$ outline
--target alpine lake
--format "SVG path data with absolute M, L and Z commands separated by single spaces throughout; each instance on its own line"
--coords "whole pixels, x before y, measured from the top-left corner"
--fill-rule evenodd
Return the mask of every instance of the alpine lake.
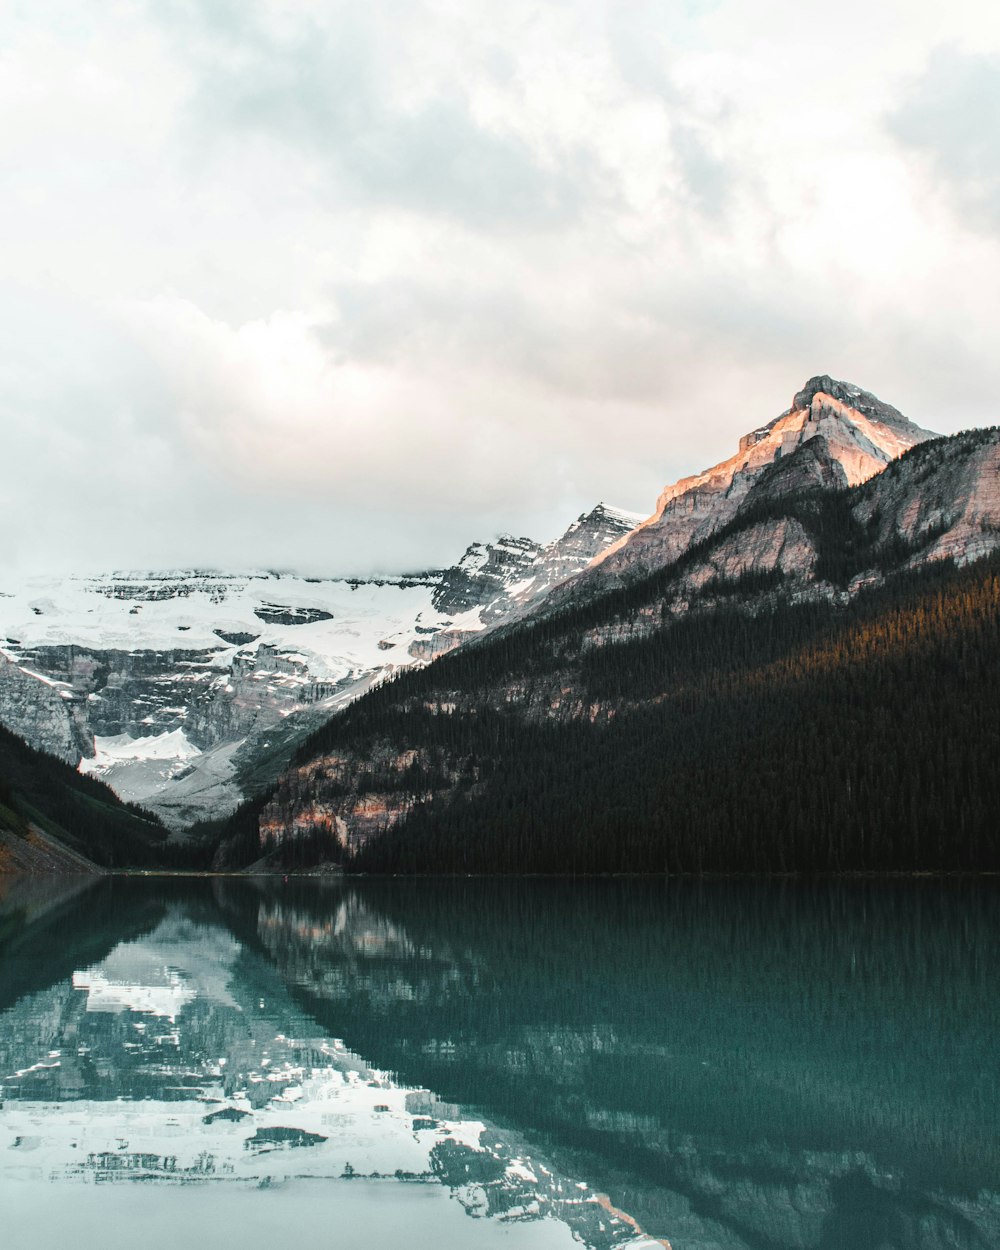
M 407 1247 L 411 1250 L 586 1247 L 590 1250 L 988 1250 L 1000 1247 L 1000 882 L 989 880 L 736 881 L 226 878 L 54 878 L 0 877 L 0 1240 L 13 1250 L 238 1247 Z

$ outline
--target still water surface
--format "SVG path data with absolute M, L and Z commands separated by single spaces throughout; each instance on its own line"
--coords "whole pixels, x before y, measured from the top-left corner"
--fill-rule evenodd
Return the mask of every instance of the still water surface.
M 1000 891 L 994 883 L 359 882 L 108 879 L 92 882 L 0 878 L 0 1202 L 4 1245 L 86 1250 L 187 1245 L 456 1248 L 671 1247 L 675 1250 L 983 1250 L 1000 1248 Z

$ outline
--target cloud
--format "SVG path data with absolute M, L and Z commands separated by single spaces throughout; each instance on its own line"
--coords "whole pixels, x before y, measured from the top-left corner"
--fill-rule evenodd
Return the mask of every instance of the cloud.
M 350 4 L 330 4 L 320 12 L 303 11 L 297 21 L 275 22 L 273 7 L 248 0 L 237 9 L 176 5 L 150 9 L 180 41 L 198 74 L 185 114 L 192 142 L 200 138 L 209 157 L 220 147 L 257 137 L 277 146 L 297 146 L 331 184 L 327 194 L 342 202 L 391 205 L 399 209 L 454 218 L 480 229 L 557 228 L 573 217 L 599 180 L 584 147 L 547 155 L 535 150 L 521 135 L 477 117 L 458 83 L 430 68 L 426 80 L 413 83 L 407 64 L 413 52 L 397 32 L 390 36 L 377 11 Z M 405 6 L 388 6 L 391 23 L 411 31 L 415 23 Z M 485 61 L 496 66 L 498 49 L 489 49 Z
M 356 572 L 440 563 L 503 528 L 547 538 L 599 498 L 641 511 L 666 481 L 728 454 L 740 433 L 778 413 L 809 374 L 828 371 L 872 388 L 922 423 L 942 429 L 995 419 L 1000 262 L 990 230 L 996 219 L 994 130 L 985 124 L 1000 36 L 979 22 L 981 49 L 931 53 L 983 11 L 980 0 L 953 0 L 946 13 L 922 0 L 844 0 L 833 22 L 787 0 L 640 0 L 626 5 L 605 0 L 384 0 L 368 7 L 344 0 L 119 0 L 109 7 L 41 0 L 0 13 L 5 48 L 0 109 L 19 120 L 0 135 L 0 275 L 6 336 L 0 366 L 2 446 L 19 466 L 0 505 L 4 533 L 19 532 L 21 560 L 52 564 L 268 564 Z M 943 212 L 937 187 L 947 187 L 956 212 Z
M 966 219 L 979 228 L 995 232 L 1000 225 L 1000 55 L 965 52 L 954 46 L 936 49 L 921 75 L 912 82 L 901 104 L 889 115 L 891 133 L 927 163 L 933 176 L 943 184 Z

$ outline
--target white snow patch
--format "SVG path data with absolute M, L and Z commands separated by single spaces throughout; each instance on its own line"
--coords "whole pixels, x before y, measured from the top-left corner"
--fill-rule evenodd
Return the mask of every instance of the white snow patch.
M 63 693 L 71 694 L 71 688 L 68 683 L 56 680 L 44 674 L 37 672 L 22 665 L 18 665 L 23 673 L 42 683 Z
M 448 628 L 459 631 L 479 631 L 485 628 L 481 616 L 481 607 L 474 607 L 452 617 Z
M 112 736 L 94 736 L 95 757 L 81 761 L 80 772 L 96 773 L 125 761 L 148 760 L 187 760 L 198 756 L 202 753 L 198 747 L 191 743 L 181 728 L 160 734 L 134 738 L 127 734 Z
M 489 558 L 488 550 L 484 544 L 476 543 L 470 546 L 459 562 L 458 567 L 464 571 L 475 573 L 481 570 L 488 564 Z
M 637 526 L 643 521 L 647 519 L 647 514 L 624 510 L 619 508 L 603 505 L 603 509 L 606 514 L 628 524 L 633 527 Z

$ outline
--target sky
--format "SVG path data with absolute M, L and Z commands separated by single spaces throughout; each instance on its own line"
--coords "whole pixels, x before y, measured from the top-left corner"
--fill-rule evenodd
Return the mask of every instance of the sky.
M 451 564 L 471 541 L 510 531 L 547 541 L 598 500 L 648 514 L 663 484 L 729 456 L 740 434 L 780 414 L 809 375 L 826 372 L 870 389 L 922 425 L 943 432 L 1000 421 L 1000 7 L 992 0 L 837 0 L 366 0 L 3 0 L 0 24 L 0 576 L 168 567 L 291 568 L 314 574 L 399 571 Z

